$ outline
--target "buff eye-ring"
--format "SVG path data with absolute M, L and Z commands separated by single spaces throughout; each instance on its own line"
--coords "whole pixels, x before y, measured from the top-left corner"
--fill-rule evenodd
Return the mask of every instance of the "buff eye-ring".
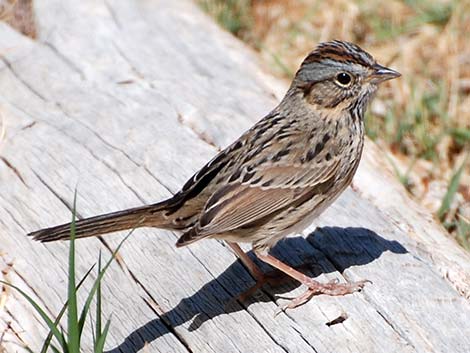
M 344 87 L 345 87 L 349 86 L 352 82 L 352 78 L 350 74 L 346 72 L 341 72 L 336 75 L 336 82 L 340 85 Z

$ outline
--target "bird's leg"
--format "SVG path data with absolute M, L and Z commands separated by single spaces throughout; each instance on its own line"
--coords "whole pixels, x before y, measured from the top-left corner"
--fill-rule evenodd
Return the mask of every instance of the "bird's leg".
M 360 291 L 366 283 L 371 281 L 366 280 L 348 283 L 337 283 L 335 280 L 324 284 L 320 283 L 291 267 L 285 264 L 271 255 L 255 250 L 255 254 L 259 257 L 258 258 L 285 273 L 289 276 L 306 285 L 309 289 L 303 294 L 294 299 L 286 306 L 282 309 L 289 308 L 294 308 L 307 302 L 313 295 L 323 294 L 333 296 L 340 296 Z
M 267 283 L 271 285 L 278 285 L 290 278 L 284 275 L 284 273 L 278 270 L 273 271 L 266 274 L 262 272 L 262 271 L 244 251 L 240 247 L 237 243 L 227 242 L 227 243 L 240 259 L 246 267 L 252 276 L 256 280 L 256 284 L 251 287 L 247 290 L 239 295 L 236 299 L 243 301 L 249 297 L 253 294 L 265 284 Z
M 230 242 L 226 242 L 230 247 L 240 259 L 242 262 L 247 268 L 250 273 L 253 277 L 253 278 L 257 280 L 261 279 L 264 275 L 262 271 L 240 247 L 237 243 Z

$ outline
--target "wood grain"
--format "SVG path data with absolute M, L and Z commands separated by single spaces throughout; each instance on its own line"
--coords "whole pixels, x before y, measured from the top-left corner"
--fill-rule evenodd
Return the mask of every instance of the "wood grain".
M 285 86 L 263 72 L 254 53 L 218 27 L 190 1 L 85 0 L 81 1 L 45 0 L 35 2 L 38 37 L 35 42 L 0 22 L 0 109 L 6 129 L 0 152 L 0 269 L 11 268 L 6 278 L 27 291 L 52 313 L 57 313 L 66 295 L 67 243 L 39 244 L 24 235 L 36 229 L 69 221 L 74 189 L 78 187 L 78 214 L 82 217 L 155 202 L 173 193 L 212 156 L 275 106 Z M 363 162 L 354 183 L 354 189 L 350 189 L 303 234 L 285 240 L 273 250 L 276 255 L 296 266 L 306 262 L 310 273 L 322 281 L 371 279 L 363 292 L 340 298 L 318 296 L 302 307 L 274 316 L 277 307 L 304 289 L 293 283 L 265 289 L 245 304 L 230 300 L 254 282 L 225 244 L 209 239 L 182 249 L 175 249 L 176 233 L 147 229 L 138 230 L 120 251 L 120 262 L 113 264 L 104 280 L 105 316 L 113 315 L 107 346 L 109 352 L 409 352 L 468 352 L 470 348 L 470 256 L 444 235 L 444 230 L 423 210 L 410 200 L 389 172 L 380 152 L 372 143 L 367 143 Z M 24 300 L 10 290 L 0 311 L 1 346 L 8 352 L 21 352 L 25 343 L 36 352 L 47 331 L 43 323 Z M 78 261 L 77 270 L 81 275 L 97 260 L 100 249 L 107 256 L 124 234 L 77 242 Z M 85 331 L 83 352 L 92 351 L 90 328 Z

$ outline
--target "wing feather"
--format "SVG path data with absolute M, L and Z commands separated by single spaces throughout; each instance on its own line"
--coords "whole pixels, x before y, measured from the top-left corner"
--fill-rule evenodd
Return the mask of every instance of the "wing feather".
M 268 219 L 287 207 L 294 205 L 307 194 L 312 198 L 315 194 L 318 187 L 334 179 L 339 163 L 334 161 L 327 166 L 322 165 L 323 169 L 294 167 L 288 168 L 272 168 L 272 170 L 258 171 L 264 176 L 269 175 L 270 180 L 278 181 L 273 183 L 268 187 L 261 187 L 262 181 L 254 183 L 243 183 L 239 182 L 222 186 L 208 201 L 197 225 L 196 233 L 201 237 L 228 232 L 248 226 L 259 221 Z M 285 187 L 285 181 L 291 179 L 293 174 L 301 178 L 293 181 L 289 187 Z M 251 180 L 257 180 L 256 176 L 252 176 Z

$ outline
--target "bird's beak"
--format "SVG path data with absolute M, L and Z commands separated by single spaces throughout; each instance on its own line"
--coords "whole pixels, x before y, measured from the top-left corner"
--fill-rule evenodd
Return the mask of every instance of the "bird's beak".
M 373 72 L 370 77 L 371 81 L 377 84 L 388 80 L 400 77 L 401 75 L 400 73 L 392 69 L 383 66 L 378 64 L 373 65 Z

